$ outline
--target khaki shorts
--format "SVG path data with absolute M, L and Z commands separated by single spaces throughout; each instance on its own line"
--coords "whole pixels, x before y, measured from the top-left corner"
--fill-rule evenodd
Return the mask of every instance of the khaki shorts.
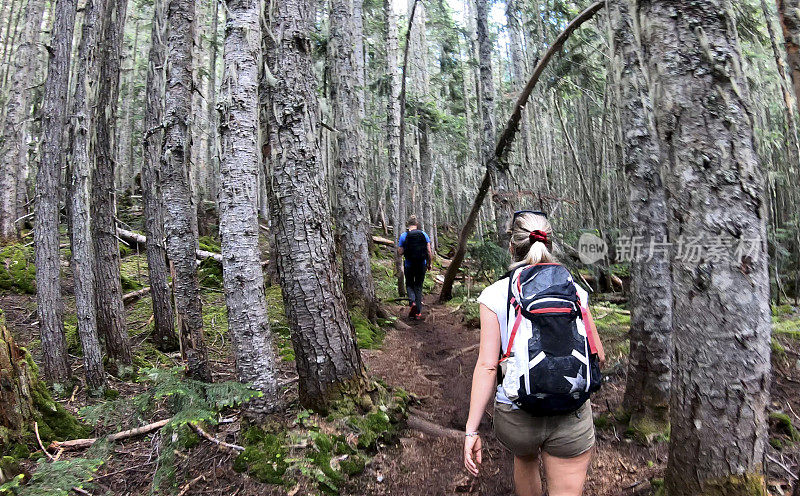
M 584 453 L 593 447 L 595 440 L 594 425 L 590 401 L 587 400 L 576 412 L 564 415 L 545 417 L 535 417 L 520 409 L 514 409 L 512 405 L 495 402 L 495 412 L 493 421 L 495 434 L 499 441 L 516 456 L 527 456 L 538 454 L 540 449 L 553 456 L 561 458 L 572 458 Z

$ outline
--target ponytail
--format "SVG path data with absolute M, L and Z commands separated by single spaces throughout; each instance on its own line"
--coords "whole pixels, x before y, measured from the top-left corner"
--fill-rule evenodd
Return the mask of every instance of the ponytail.
M 551 252 L 549 236 L 552 232 L 552 227 L 546 217 L 532 213 L 526 213 L 517 217 L 511 227 L 511 249 L 515 262 L 510 266 L 512 270 L 522 266 L 544 263 L 551 263 L 557 261 Z

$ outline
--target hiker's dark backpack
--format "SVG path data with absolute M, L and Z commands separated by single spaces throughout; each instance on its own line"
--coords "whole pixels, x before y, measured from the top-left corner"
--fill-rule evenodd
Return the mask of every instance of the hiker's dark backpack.
M 403 252 L 406 259 L 410 265 L 424 265 L 428 259 L 427 240 L 423 230 L 412 230 L 407 232 L 403 245 Z
M 597 354 L 597 335 L 586 301 L 582 302 L 569 271 L 560 264 L 539 264 L 515 269 L 509 274 L 508 313 L 509 342 L 505 353 L 501 358 L 502 383 L 506 396 L 516 405 L 535 416 L 547 416 L 565 414 L 575 411 L 602 385 Z

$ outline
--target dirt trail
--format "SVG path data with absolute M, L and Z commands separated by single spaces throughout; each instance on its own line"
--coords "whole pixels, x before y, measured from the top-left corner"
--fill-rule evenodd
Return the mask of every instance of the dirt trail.
M 407 331 L 390 331 L 381 350 L 363 352 L 370 374 L 418 395 L 422 401 L 415 409 L 415 415 L 444 427 L 462 430 L 466 422 L 473 367 L 477 358 L 477 348 L 472 346 L 479 342 L 479 330 L 463 326 L 458 314 L 446 306 L 428 305 L 424 321 L 408 322 L 404 309 L 399 307 L 395 310 L 412 328 Z M 372 465 L 371 474 L 365 474 L 359 485 L 360 494 L 422 495 L 426 496 L 459 494 L 492 495 L 513 495 L 511 476 L 512 457 L 491 434 L 491 406 L 480 427 L 484 449 L 482 476 L 476 480 L 468 476 L 463 466 L 463 440 L 431 436 L 409 429 L 401 440 L 402 449 L 388 449 L 377 456 Z M 666 454 L 665 447 L 646 448 L 623 440 L 621 433 L 600 431 L 597 436 L 598 455 L 594 459 L 585 494 L 601 496 L 642 494 L 637 492 L 650 485 L 648 479 L 663 471 Z M 621 385 L 612 382 L 604 385 L 603 391 L 592 398 L 596 416 L 614 407 L 621 396 Z M 433 303 L 435 297 L 430 295 L 425 301 Z

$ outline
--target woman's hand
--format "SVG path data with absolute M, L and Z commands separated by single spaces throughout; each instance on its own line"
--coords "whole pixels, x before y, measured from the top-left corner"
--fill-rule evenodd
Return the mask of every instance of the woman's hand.
M 465 436 L 464 455 L 464 462 L 465 466 L 470 473 L 475 476 L 479 476 L 479 467 L 482 462 L 482 443 L 479 435 Z

